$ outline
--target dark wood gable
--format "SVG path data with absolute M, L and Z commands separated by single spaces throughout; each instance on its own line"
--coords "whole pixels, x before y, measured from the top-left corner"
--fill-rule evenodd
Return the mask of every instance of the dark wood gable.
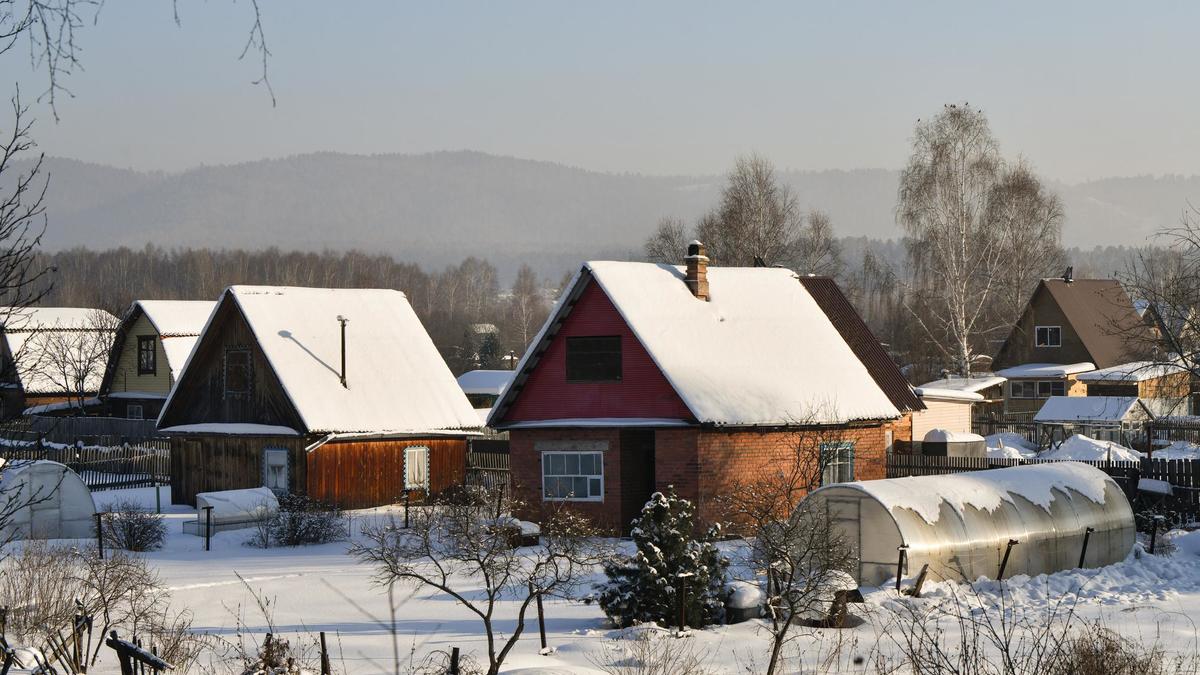
M 211 323 L 199 340 L 190 363 L 177 384 L 169 405 L 160 419 L 159 427 L 206 423 L 248 423 L 289 427 L 302 432 L 307 431 L 253 334 L 244 316 L 231 295 L 225 294 Z M 247 383 L 245 394 L 225 395 L 225 364 L 227 351 L 244 349 L 249 351 L 252 374 Z

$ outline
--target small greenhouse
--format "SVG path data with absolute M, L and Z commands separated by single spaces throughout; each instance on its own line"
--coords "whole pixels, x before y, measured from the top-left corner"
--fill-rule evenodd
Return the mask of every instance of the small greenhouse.
M 1135 528 L 1132 509 L 1119 485 L 1099 469 L 1077 462 L 1059 462 L 973 472 L 953 475 L 901 478 L 837 484 L 815 490 L 800 507 L 823 509 L 833 525 L 859 552 L 858 583 L 874 587 L 896 577 L 898 567 L 903 559 L 902 576 L 917 575 L 927 562 L 930 580 L 972 581 L 980 577 L 997 578 L 1002 560 L 1009 551 L 1004 575 L 1051 573 L 1080 566 L 1081 554 L 1084 567 L 1098 567 L 1124 560 L 1135 543 Z
M 73 539 L 94 537 L 95 506 L 90 490 L 76 473 L 61 463 L 41 460 L 5 463 L 0 480 L 0 513 L 7 515 L 7 522 L 0 534 L 0 542 L 16 539 Z

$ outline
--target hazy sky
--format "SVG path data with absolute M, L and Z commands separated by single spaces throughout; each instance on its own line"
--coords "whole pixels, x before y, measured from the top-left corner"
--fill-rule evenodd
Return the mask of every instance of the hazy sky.
M 182 26 L 176 27 L 168 0 L 110 0 L 80 35 L 85 70 L 67 81 L 76 98 L 62 101 L 57 125 L 43 106 L 35 132 L 44 152 L 135 168 L 171 169 L 325 150 L 372 153 L 467 149 L 556 161 L 599 170 L 651 173 L 714 173 L 724 171 L 739 152 L 758 151 L 783 167 L 810 169 L 902 166 L 914 120 L 936 113 L 944 102 L 965 100 L 986 110 L 1006 155 L 1022 154 L 1048 177 L 1072 181 L 1113 175 L 1197 173 L 1200 160 L 1199 3 L 892 2 L 766 3 L 399 2 L 262 0 L 277 106 L 272 108 L 265 90 L 250 85 L 258 64 L 236 60 L 252 21 L 248 0 L 179 0 Z M 0 60 L 0 73 L 21 82 L 26 95 L 42 91 L 45 82 L 31 76 L 27 55 L 17 50 Z

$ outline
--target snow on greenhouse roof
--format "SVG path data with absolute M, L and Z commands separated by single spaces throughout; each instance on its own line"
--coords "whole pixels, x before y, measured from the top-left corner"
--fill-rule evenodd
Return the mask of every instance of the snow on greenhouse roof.
M 514 376 L 515 371 L 507 370 L 473 370 L 462 374 L 456 380 L 464 393 L 470 394 L 493 395 L 501 395 Z
M 1115 423 L 1127 419 L 1131 414 L 1144 413 L 1137 397 L 1095 396 L 1072 397 L 1068 396 L 1051 396 L 1034 417 L 1034 422 L 1049 423 L 1060 422 L 1064 423 L 1079 422 L 1108 422 Z
M 1078 380 L 1088 382 L 1112 382 L 1129 383 L 1140 382 L 1158 378 L 1168 375 L 1187 372 L 1184 368 L 1178 365 L 1148 361 L 1136 361 L 1080 374 Z
M 1071 364 L 1038 363 L 1024 364 L 997 371 L 997 375 L 1010 379 L 1017 378 L 1050 377 L 1059 378 L 1095 370 L 1095 364 L 1088 362 L 1082 362 Z
M 889 510 L 910 509 L 931 525 L 940 519 L 942 504 L 948 505 L 956 514 L 963 514 L 967 507 L 990 512 L 995 511 L 1004 502 L 1016 505 L 1015 498 L 1019 496 L 1048 511 L 1057 491 L 1074 490 L 1096 504 L 1104 504 L 1106 487 L 1111 480 L 1103 471 L 1079 462 L 1056 462 L 941 476 L 910 477 L 837 484 L 829 487 L 847 487 L 866 493 Z
M 709 302 L 694 297 L 684 282 L 684 268 L 665 264 L 595 261 L 586 263 L 521 362 L 524 368 L 576 287 L 594 278 L 697 421 L 703 424 L 738 426 L 763 426 L 835 423 L 864 419 L 894 419 L 901 415 L 793 271 L 780 268 L 708 267 Z M 515 395 L 511 387 L 505 398 Z
M 221 297 L 234 300 L 308 432 L 388 432 L 405 433 L 453 429 L 479 429 L 479 419 L 403 293 L 388 289 L 330 289 L 258 286 L 231 286 Z M 346 388 L 340 382 L 342 343 L 339 317 L 346 318 Z M 187 377 L 191 358 L 180 377 Z M 163 409 L 169 409 L 176 387 Z

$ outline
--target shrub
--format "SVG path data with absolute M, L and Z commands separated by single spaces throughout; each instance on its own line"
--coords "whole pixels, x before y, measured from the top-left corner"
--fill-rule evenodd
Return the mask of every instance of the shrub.
M 339 509 L 302 495 L 285 495 L 279 498 L 279 509 L 272 512 L 260 523 L 248 544 L 262 548 L 277 546 L 294 546 L 327 543 L 346 539 L 348 529 L 346 520 Z
M 166 526 L 161 514 L 153 513 L 140 504 L 130 501 L 121 501 L 111 507 L 102 520 L 104 540 L 106 545 L 135 552 L 153 551 L 163 547 L 166 535 Z
M 676 496 L 672 490 L 667 495 L 655 492 L 644 507 L 631 532 L 638 551 L 633 557 L 604 564 L 608 582 L 601 586 L 598 601 L 608 617 L 618 626 L 624 627 L 643 622 L 656 622 L 662 625 L 674 625 L 679 615 L 678 589 L 682 588 L 686 596 L 685 619 L 688 626 L 699 627 L 723 621 L 727 562 L 712 542 L 721 535 L 719 526 L 714 526 L 699 540 L 693 538 L 694 508 L 690 502 Z

